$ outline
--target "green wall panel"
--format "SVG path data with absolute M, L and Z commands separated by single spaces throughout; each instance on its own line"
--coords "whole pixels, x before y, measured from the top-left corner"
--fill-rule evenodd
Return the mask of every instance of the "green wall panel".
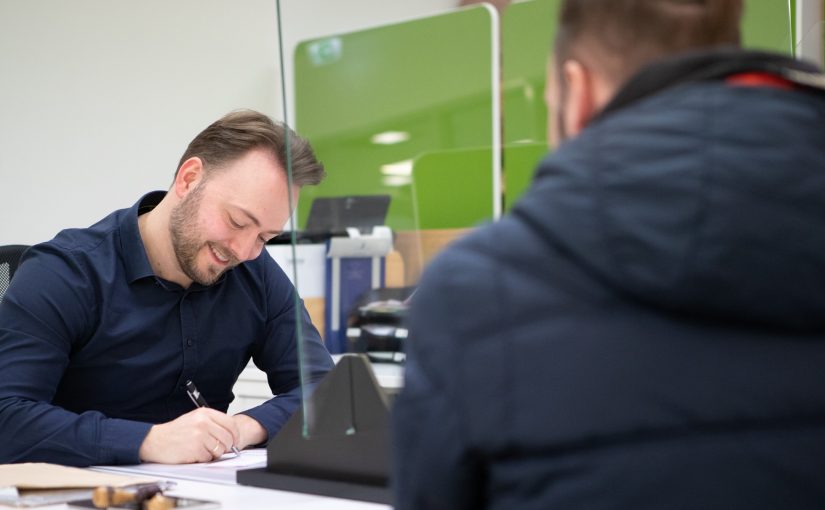
M 489 162 L 492 156 L 492 148 L 461 149 L 421 154 L 414 162 L 413 171 L 413 192 L 415 197 L 426 197 L 422 199 L 416 199 L 416 216 L 419 224 L 431 229 L 450 229 L 470 226 L 491 218 L 492 199 L 484 200 L 462 200 L 462 190 L 472 186 L 479 198 L 493 196 L 492 181 L 490 177 Z
M 415 223 L 412 184 L 412 163 L 420 154 L 474 147 L 493 147 L 493 77 L 494 73 L 493 14 L 489 7 L 475 6 L 436 16 L 303 42 L 297 46 L 294 56 L 296 129 L 311 141 L 329 176 L 320 186 L 305 188 L 299 206 L 299 225 L 303 225 L 313 197 L 355 194 L 389 194 L 392 198 L 387 224 L 395 229 L 435 228 L 431 225 Z M 457 201 L 492 204 L 491 185 L 470 181 L 462 188 L 453 190 Z M 493 179 L 493 157 L 491 153 L 487 161 L 449 161 L 454 165 L 484 165 L 474 171 Z M 383 133 L 397 133 L 398 143 L 376 144 L 374 137 Z M 417 195 L 416 200 L 426 202 L 427 195 Z M 491 204 L 485 217 L 492 218 Z

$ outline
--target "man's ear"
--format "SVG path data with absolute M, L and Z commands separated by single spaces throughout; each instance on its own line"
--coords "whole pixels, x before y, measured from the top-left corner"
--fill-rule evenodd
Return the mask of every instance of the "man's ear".
M 202 180 L 204 170 L 202 160 L 198 157 L 191 157 L 182 163 L 177 172 L 173 185 L 173 190 L 178 198 L 182 198 L 187 194 Z
M 577 60 L 570 59 L 563 63 L 561 73 L 566 85 L 566 93 L 564 99 L 564 132 L 567 137 L 575 137 L 586 127 L 598 111 L 598 97 L 595 78 L 590 70 Z

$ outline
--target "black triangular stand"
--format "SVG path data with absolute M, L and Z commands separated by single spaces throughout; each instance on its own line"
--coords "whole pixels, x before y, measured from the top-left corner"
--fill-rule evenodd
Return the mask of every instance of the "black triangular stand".
M 267 467 L 263 468 L 237 471 L 237 480 L 240 484 L 390 504 L 389 475 L 389 409 L 386 397 L 377 382 L 365 355 L 346 354 L 321 382 L 309 398 L 308 405 L 294 414 L 267 447 Z M 307 434 L 303 434 L 305 418 Z

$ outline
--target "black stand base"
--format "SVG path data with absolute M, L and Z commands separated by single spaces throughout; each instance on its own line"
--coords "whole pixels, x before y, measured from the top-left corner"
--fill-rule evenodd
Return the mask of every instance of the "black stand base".
M 389 413 L 387 399 L 378 385 L 369 363 L 364 355 L 347 354 L 343 356 L 336 366 L 318 385 L 303 410 L 295 413 L 267 446 L 267 468 L 237 471 L 237 480 L 240 484 L 344 498 L 391 504 L 391 492 L 389 488 Z
M 273 473 L 264 468 L 241 470 L 237 471 L 237 480 L 239 484 L 253 486 L 333 497 L 387 504 L 392 504 L 392 497 L 390 489 L 386 486 L 376 486 L 364 485 L 340 481 L 326 480 L 315 478 L 295 476 Z

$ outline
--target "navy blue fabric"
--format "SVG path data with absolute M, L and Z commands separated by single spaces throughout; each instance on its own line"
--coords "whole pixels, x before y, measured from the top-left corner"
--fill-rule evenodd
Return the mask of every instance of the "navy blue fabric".
M 270 388 L 277 397 L 244 413 L 258 420 L 272 437 L 301 403 L 296 332 L 295 289 L 265 249 L 257 259 L 242 264 L 224 274 L 213 286 L 192 285 L 187 289 L 153 275 L 138 229 L 137 216 L 160 202 L 164 192 L 149 193 L 130 209 L 118 210 L 89 228 L 64 230 L 51 241 L 29 248 L 0 307 L 0 458 L 0 462 L 42 461 L 73 465 L 139 463 L 138 449 L 152 424 L 169 421 L 194 409 L 182 385 L 191 378 L 212 407 L 225 412 L 233 398 L 232 386 L 250 359 L 267 374 Z M 318 381 L 333 365 L 302 305 L 301 313 L 309 380 Z
M 718 80 L 673 87 L 608 114 L 544 159 L 528 192 L 508 216 L 465 237 L 437 257 L 425 273 L 413 303 L 405 387 L 394 404 L 395 491 L 398 509 L 641 509 L 825 508 L 825 100 L 811 91 L 732 86 Z

